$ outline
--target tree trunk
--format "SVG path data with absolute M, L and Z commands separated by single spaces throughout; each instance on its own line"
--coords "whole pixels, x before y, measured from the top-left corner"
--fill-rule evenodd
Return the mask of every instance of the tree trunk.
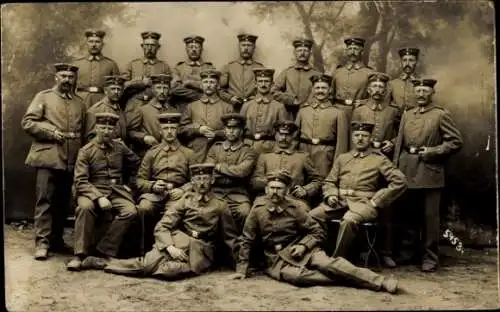
M 301 2 L 293 2 L 301 18 L 304 28 L 305 36 L 313 41 L 312 52 L 313 61 L 313 65 L 317 70 L 324 71 L 324 59 L 322 53 L 322 44 L 320 47 L 314 37 L 311 26 L 311 22 L 310 18 L 313 12 L 313 8 L 315 4 L 315 2 L 310 3 L 312 4 L 307 13 Z

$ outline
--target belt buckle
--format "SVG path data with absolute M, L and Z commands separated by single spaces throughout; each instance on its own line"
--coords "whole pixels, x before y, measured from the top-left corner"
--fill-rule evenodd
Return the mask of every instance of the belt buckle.
M 355 192 L 354 190 L 350 189 L 349 188 L 346 192 L 347 195 L 349 196 L 353 196 Z
M 115 179 L 111 179 L 110 182 L 112 184 L 116 184 L 117 182 L 117 180 Z
M 93 93 L 97 93 L 99 91 L 98 87 L 93 86 L 88 88 L 89 92 Z
M 260 133 L 256 133 L 254 136 L 255 140 L 260 140 L 261 136 L 261 134 Z
M 415 147 L 410 147 L 409 151 L 411 155 L 412 154 L 416 154 L 417 150 L 417 148 Z
M 346 99 L 345 102 L 346 105 L 352 105 L 353 101 L 354 100 L 348 99 Z
M 312 144 L 317 145 L 320 143 L 320 139 L 316 138 L 314 138 L 311 140 Z
M 166 186 L 167 189 L 170 190 L 174 188 L 174 187 L 173 183 L 167 183 Z
M 372 143 L 373 147 L 376 148 L 380 148 L 381 144 L 381 142 L 375 141 L 373 142 Z
M 145 101 L 149 100 L 149 96 L 147 95 L 143 95 L 143 100 Z
M 194 238 L 198 238 L 199 234 L 197 231 L 192 231 L 192 235 Z
M 282 245 L 281 244 L 277 244 L 274 246 L 276 251 L 280 251 L 282 249 Z

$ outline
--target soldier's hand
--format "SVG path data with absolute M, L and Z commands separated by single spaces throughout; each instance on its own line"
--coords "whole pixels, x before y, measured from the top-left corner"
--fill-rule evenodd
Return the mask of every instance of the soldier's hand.
M 166 187 L 166 182 L 162 180 L 159 180 L 155 182 L 152 187 L 152 191 L 155 193 L 161 193 L 165 191 Z
M 172 245 L 171 245 L 167 247 L 167 251 L 171 256 L 174 260 L 187 261 L 189 260 L 186 253 L 182 250 Z
M 98 200 L 98 204 L 101 209 L 104 210 L 110 209 L 112 206 L 111 202 L 105 197 L 100 197 Z
M 155 137 L 154 137 L 150 135 L 146 135 L 143 140 L 144 140 L 144 141 L 147 145 L 152 146 L 158 144 L 158 142 Z
M 307 196 L 307 191 L 301 186 L 297 186 L 292 190 L 291 195 L 296 197 L 297 198 L 305 198 L 303 197 Z
M 177 200 L 181 198 L 184 193 L 184 191 L 182 189 L 178 188 L 174 188 L 169 191 L 170 199 L 175 200 Z
M 329 196 L 326 201 L 327 205 L 333 208 L 335 208 L 338 202 L 337 198 L 336 198 L 333 196 Z
M 299 99 L 298 98 L 294 98 L 293 103 L 294 106 L 299 106 L 301 104 Z
M 418 152 L 418 155 L 421 157 L 426 158 L 431 155 L 431 153 L 428 147 L 421 147 Z
M 234 273 L 230 275 L 229 274 L 228 279 L 233 280 L 241 280 L 246 278 L 244 274 L 240 273 Z
M 200 130 L 199 128 L 201 134 L 208 138 L 213 138 L 215 137 L 215 133 L 213 129 L 207 126 L 200 126 Z
M 54 139 L 58 141 L 59 142 L 63 142 L 65 138 L 64 133 L 63 133 L 60 131 L 59 130 L 55 130 L 53 133 Z
M 306 250 L 305 246 L 300 244 L 299 244 L 291 247 L 290 252 L 292 257 L 297 258 L 302 258 Z
M 143 78 L 142 82 L 146 85 L 148 85 L 148 86 L 152 84 L 151 78 L 149 77 L 143 77 Z
M 384 153 L 389 153 L 393 151 L 394 145 L 391 141 L 387 140 L 383 142 L 383 146 L 381 147 L 381 151 Z
M 243 102 L 243 99 L 237 96 L 233 96 L 230 100 L 231 104 L 235 105 L 240 104 L 244 103 Z

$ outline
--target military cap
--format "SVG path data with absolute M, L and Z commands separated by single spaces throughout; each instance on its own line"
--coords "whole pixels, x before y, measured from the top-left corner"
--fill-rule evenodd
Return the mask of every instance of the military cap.
M 362 122 L 358 121 L 354 121 L 351 123 L 351 127 L 352 131 L 365 131 L 371 133 L 372 133 L 373 130 L 375 125 L 372 123 Z
M 109 76 L 104 76 L 105 80 L 107 86 L 112 85 L 119 85 L 123 86 L 123 85 L 127 79 L 125 77 L 118 75 L 111 75 Z
M 194 42 L 199 44 L 203 44 L 205 40 L 203 37 L 195 35 L 192 35 L 185 37 L 183 40 L 185 44 L 193 43 Z
M 368 82 L 378 81 L 386 83 L 390 80 L 390 76 L 384 73 L 380 72 L 377 72 L 370 74 L 368 78 Z
M 424 86 L 432 88 L 436 85 L 437 81 L 438 80 L 432 79 L 414 79 L 416 80 L 412 80 L 414 87 L 420 86 Z
M 146 39 L 150 38 L 155 40 L 159 40 L 161 38 L 161 34 L 156 32 L 150 31 L 144 31 L 146 32 L 142 32 L 141 35 L 142 39 Z
M 155 74 L 150 76 L 152 84 L 158 84 L 162 83 L 165 84 L 170 84 L 170 83 L 172 80 L 172 75 L 168 74 Z
M 289 186 L 292 181 L 292 177 L 289 171 L 285 170 L 274 170 L 276 171 L 272 171 L 266 175 L 266 178 L 268 182 L 275 181 L 279 181 Z
M 243 128 L 245 125 L 245 117 L 237 113 L 230 113 L 222 116 L 221 119 L 225 126 L 232 127 L 238 126 Z
M 332 76 L 325 74 L 320 74 L 318 75 L 314 75 L 310 77 L 310 80 L 312 83 L 313 84 L 317 82 L 325 82 L 329 84 L 330 85 L 332 81 Z
M 71 64 L 65 63 L 57 63 L 53 65 L 55 66 L 54 67 L 56 71 L 56 72 L 65 71 L 69 71 L 77 73 L 79 69 L 78 67 Z
M 200 76 L 202 79 L 207 77 L 220 79 L 221 73 L 220 71 L 214 69 L 206 68 L 200 72 Z
M 402 57 L 405 55 L 412 55 L 416 57 L 420 56 L 419 55 L 420 50 L 417 48 L 403 48 L 399 50 L 399 54 L 401 58 Z
M 240 42 L 245 41 L 249 41 L 253 43 L 255 43 L 258 37 L 254 35 L 245 33 L 240 33 L 242 34 L 238 34 L 237 37 Z
M 297 39 L 293 40 L 293 43 L 292 43 L 295 48 L 303 46 L 306 47 L 311 48 L 313 44 L 313 41 L 309 39 L 305 38 L 299 38 L 301 39 Z
M 344 38 L 344 43 L 349 46 L 350 45 L 357 45 L 363 47 L 364 47 L 365 43 L 365 39 L 358 37 L 349 37 L 345 39 Z
M 215 167 L 215 165 L 210 163 L 205 163 L 201 164 L 196 164 L 192 165 L 189 167 L 191 175 L 191 176 L 209 174 L 207 175 L 212 175 Z
M 159 114 L 157 117 L 158 120 L 161 125 L 166 124 L 179 124 L 182 116 L 180 113 L 161 113 L 163 114 Z
M 298 127 L 293 121 L 289 120 L 285 120 L 283 121 L 278 121 L 274 124 L 274 128 L 277 132 L 281 133 L 285 133 L 289 134 L 293 133 L 298 130 Z
M 257 77 L 268 77 L 273 78 L 275 71 L 274 69 L 270 68 L 254 68 L 252 70 L 256 78 Z
M 91 29 L 87 29 L 85 32 L 85 36 L 87 37 L 96 36 L 101 38 L 105 37 L 106 33 L 105 31 L 101 30 Z
M 113 113 L 103 112 L 101 113 L 96 113 L 95 116 L 96 120 L 96 124 L 105 125 L 110 125 L 115 126 L 117 123 L 120 117 Z

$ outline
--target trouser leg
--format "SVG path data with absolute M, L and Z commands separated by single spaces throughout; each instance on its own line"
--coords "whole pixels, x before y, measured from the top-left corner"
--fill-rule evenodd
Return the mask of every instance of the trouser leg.
M 406 191 L 402 198 L 397 203 L 397 210 L 395 214 L 396 218 L 396 223 L 400 224 L 398 231 L 397 248 L 400 254 L 398 258 L 398 262 L 403 263 L 416 259 L 419 253 L 420 237 L 420 230 L 422 215 L 422 207 L 423 203 L 422 194 L 419 190 L 412 189 Z
M 338 236 L 337 237 L 335 250 L 332 257 L 342 257 L 348 259 L 350 255 L 352 245 L 357 236 L 358 231 L 359 229 L 359 225 L 353 221 L 349 220 L 342 219 L 339 226 Z
M 373 290 L 380 290 L 383 282 L 385 278 L 381 275 L 374 272 L 366 268 L 357 267 L 347 260 L 341 257 L 329 257 L 322 251 L 318 251 L 313 254 L 309 263 L 311 267 L 330 277 L 340 277 L 344 279 L 349 283 L 352 283 L 357 286 Z
M 55 189 L 53 203 L 51 206 L 52 213 L 51 213 L 53 221 L 52 220 L 51 246 L 63 246 L 64 242 L 63 237 L 66 220 L 71 203 L 71 188 L 73 181 L 73 176 L 72 172 L 63 171 L 57 172 L 55 182 Z
M 79 256 L 83 256 L 88 255 L 90 251 L 90 247 L 93 245 L 95 232 L 95 221 L 97 217 L 97 213 L 95 205 L 93 201 L 86 197 L 80 196 L 77 199 L 77 206 L 75 212 L 74 241 L 74 251 L 75 255 Z
M 332 278 L 316 270 L 312 270 L 305 267 L 301 267 L 293 266 L 285 264 L 281 269 L 280 275 L 280 279 L 284 281 L 293 285 L 300 286 L 330 285 L 337 283 L 336 280 L 333 276 Z
M 154 242 L 154 228 L 156 224 L 159 220 L 160 215 L 165 206 L 165 202 L 163 201 L 153 202 L 149 200 L 145 199 L 141 199 L 137 208 L 138 215 L 140 219 L 141 225 L 142 236 L 141 243 L 141 251 L 142 255 L 145 250 L 150 250 Z
M 333 252 L 334 242 L 337 236 L 334 230 L 337 228 L 337 225 L 330 221 L 335 220 L 340 220 L 347 210 L 347 208 L 344 208 L 333 210 L 327 205 L 324 202 L 317 207 L 311 210 L 308 214 L 320 224 L 325 234 L 326 240 L 323 247 L 330 253 Z
M 380 251 L 383 256 L 393 257 L 393 224 L 392 226 L 393 220 L 393 206 L 390 206 L 380 212 L 379 217 L 379 221 L 382 225 L 383 229 L 383 234 L 380 246 Z
M 168 256 L 165 251 L 161 252 L 156 248 L 154 248 L 146 253 L 143 257 L 139 257 L 127 259 L 114 259 L 110 260 L 104 269 L 105 272 L 124 275 L 145 276 L 150 276 L 157 269 L 161 262 L 165 261 Z
M 423 238 L 423 261 L 432 263 L 437 266 L 439 258 L 439 246 L 438 246 L 440 235 L 439 236 L 440 226 L 440 211 L 441 189 L 428 189 L 423 192 L 424 200 L 424 209 Z
M 137 215 L 137 209 L 133 202 L 127 199 L 118 196 L 113 193 L 109 196 L 112 205 L 112 209 L 116 210 L 118 213 L 114 218 L 105 235 L 99 242 L 96 249 L 100 252 L 108 256 L 113 257 L 117 255 L 123 237 L 136 217 Z
M 50 243 L 50 237 L 52 229 L 52 224 L 53 218 L 51 208 L 53 202 L 55 187 L 55 172 L 52 170 L 40 168 L 36 170 L 36 199 L 34 213 L 34 219 L 35 241 L 36 245 L 42 245 L 48 248 Z

